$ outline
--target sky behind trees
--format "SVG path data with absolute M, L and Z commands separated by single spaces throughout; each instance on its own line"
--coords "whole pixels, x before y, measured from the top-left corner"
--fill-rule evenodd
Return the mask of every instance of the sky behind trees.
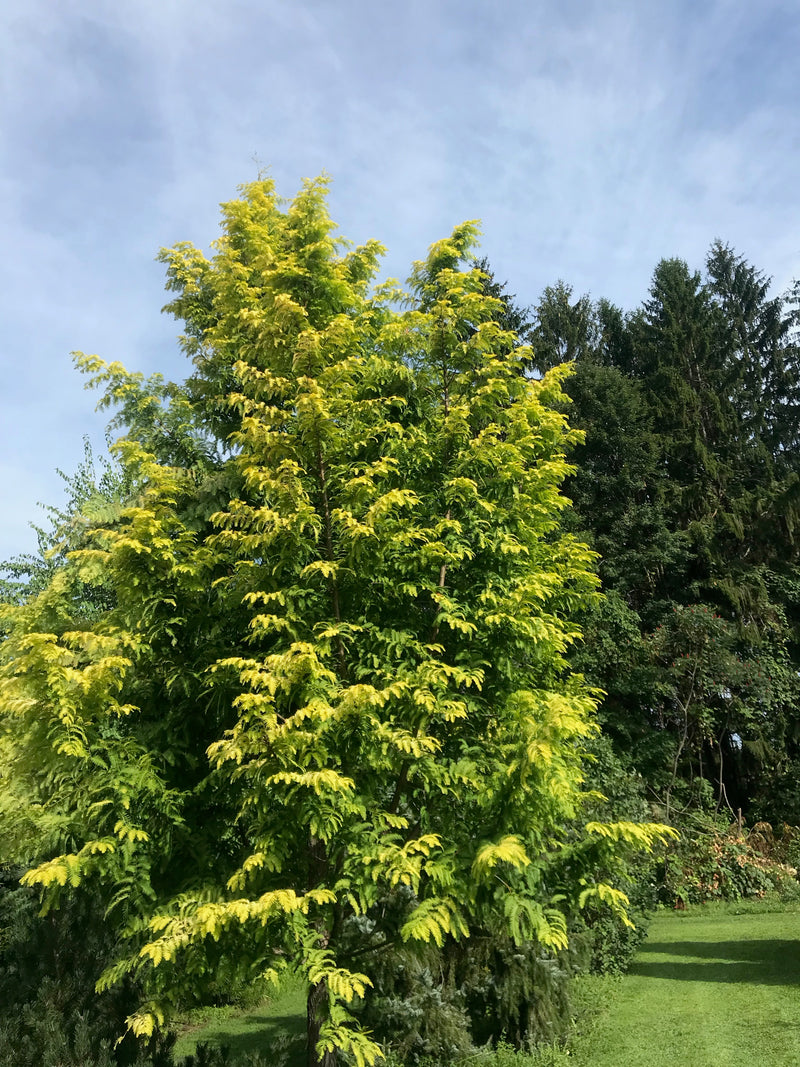
M 375 237 L 388 246 L 385 273 L 405 278 L 412 262 L 463 218 L 482 218 L 484 254 L 522 301 L 531 302 L 556 278 L 630 308 L 642 300 L 657 259 L 678 255 L 700 268 L 709 243 L 718 235 L 773 277 L 776 292 L 800 274 L 800 247 L 795 206 L 800 158 L 800 10 L 794 0 L 684 2 L 561 0 L 487 2 L 434 0 L 387 5 L 357 0 L 193 0 L 136 0 L 124 5 L 99 0 L 6 0 L 0 41 L 0 189 L 2 360 L 0 558 L 34 547 L 28 521 L 41 519 L 35 502 L 59 503 L 62 493 L 55 466 L 71 472 L 81 458 L 84 432 L 101 448 L 105 421 L 70 364 L 69 351 L 79 349 L 122 361 L 130 368 L 182 378 L 187 369 L 175 343 L 178 325 L 157 311 L 166 301 L 157 249 L 185 239 L 205 248 L 218 234 L 218 202 L 234 197 L 237 185 L 267 168 L 289 198 L 304 178 L 326 170 L 334 177 L 330 208 L 345 235 L 359 242 Z

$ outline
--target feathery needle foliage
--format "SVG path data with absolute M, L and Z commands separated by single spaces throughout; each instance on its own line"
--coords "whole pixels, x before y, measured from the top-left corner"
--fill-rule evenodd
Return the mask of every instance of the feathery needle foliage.
M 145 984 L 148 999 L 128 1020 L 135 1034 L 150 1035 L 180 1002 L 238 973 L 270 979 L 295 965 L 309 982 L 309 1062 L 331 1064 L 340 1049 L 361 1067 L 375 1063 L 380 1045 L 359 1026 L 354 1010 L 370 992 L 372 960 L 388 944 L 466 939 L 474 927 L 500 928 L 513 940 L 559 949 L 566 944 L 565 897 L 552 874 L 566 849 L 577 863 L 582 743 L 591 733 L 596 694 L 566 669 L 565 652 L 579 634 L 571 618 L 594 595 L 593 554 L 559 529 L 567 450 L 578 438 L 560 412 L 565 367 L 534 381 L 524 372 L 532 356 L 499 322 L 503 308 L 468 262 L 477 227 L 466 222 L 415 265 L 407 294 L 393 285 L 371 286 L 382 248 L 375 242 L 346 252 L 326 213 L 324 180 L 310 181 L 287 207 L 263 180 L 223 207 L 223 233 L 210 260 L 188 243 L 164 252 L 173 313 L 184 322 L 183 345 L 196 369 L 183 386 L 164 385 L 92 356 L 77 357 L 126 432 L 114 447 L 131 490 L 120 507 L 90 528 L 39 596 L 3 611 L 1 756 L 3 833 L 50 907 L 70 888 L 91 879 L 131 948 L 100 980 L 101 990 L 129 976 Z M 607 859 L 623 842 L 653 846 L 659 827 L 603 829 L 586 830 L 587 856 L 603 837 Z M 582 902 L 593 895 L 621 908 L 620 895 L 584 870 L 566 890 Z M 86 612 L 85 588 L 103 588 L 106 610 Z

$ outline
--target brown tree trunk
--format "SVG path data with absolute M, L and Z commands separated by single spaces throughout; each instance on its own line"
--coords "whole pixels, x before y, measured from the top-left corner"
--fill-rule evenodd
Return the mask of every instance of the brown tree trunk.
M 326 1051 L 321 1057 L 318 1055 L 316 1046 L 319 1039 L 322 1020 L 322 1006 L 326 998 L 327 990 L 325 982 L 321 981 L 309 988 L 307 1000 L 307 1067 L 336 1067 L 337 1058 L 335 1052 Z

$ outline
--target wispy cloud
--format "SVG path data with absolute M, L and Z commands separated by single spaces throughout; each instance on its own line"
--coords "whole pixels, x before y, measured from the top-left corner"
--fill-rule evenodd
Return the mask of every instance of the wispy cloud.
M 800 240 L 792 232 L 800 153 L 798 115 L 800 16 L 795 0 L 658 2 L 654 0 L 514 0 L 492 5 L 476 0 L 410 0 L 398 6 L 360 0 L 139 0 L 131 4 L 7 0 L 0 56 L 0 150 L 5 161 L 0 224 L 6 252 L 2 267 L 4 389 L 0 402 L 5 462 L 0 557 L 33 542 L 23 531 L 37 497 L 61 493 L 51 469 L 79 462 L 83 428 L 100 438 L 102 425 L 69 365 L 68 350 L 82 347 L 142 369 L 186 373 L 173 341 L 176 325 L 160 317 L 162 270 L 153 260 L 157 247 L 187 238 L 205 246 L 217 235 L 217 204 L 266 164 L 287 196 L 303 177 L 325 169 L 333 175 L 332 210 L 344 233 L 359 241 L 375 236 L 389 246 L 386 271 L 402 277 L 430 243 L 464 218 L 482 216 L 486 254 L 523 301 L 533 301 L 557 276 L 630 307 L 644 296 L 652 268 L 662 255 L 682 255 L 698 266 L 715 235 L 728 240 L 783 286 L 800 272 Z

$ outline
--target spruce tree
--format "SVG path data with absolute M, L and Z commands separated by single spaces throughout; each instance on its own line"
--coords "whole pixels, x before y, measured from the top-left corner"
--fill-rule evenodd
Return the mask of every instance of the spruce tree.
M 544 346 L 545 363 L 572 353 L 578 362 L 567 388 L 572 401 L 570 419 L 587 437 L 572 455 L 578 469 L 564 487 L 575 503 L 574 529 L 601 553 L 600 572 L 607 599 L 583 620 L 588 640 L 573 662 L 607 694 L 599 714 L 624 753 L 644 772 L 655 794 L 671 798 L 675 784 L 712 781 L 717 804 L 776 814 L 778 810 L 769 789 L 770 776 L 787 770 L 794 758 L 794 708 L 797 697 L 797 617 L 795 609 L 797 472 L 791 442 L 797 426 L 797 351 L 790 303 L 768 295 L 768 280 L 728 247 L 716 241 L 709 253 L 705 278 L 681 260 L 662 260 L 654 272 L 649 298 L 640 309 L 626 317 L 605 302 L 575 301 L 568 287 L 547 289 L 538 307 L 534 339 Z M 697 686 L 688 705 L 673 677 L 675 655 L 696 666 L 705 661 L 682 623 L 691 618 L 691 633 L 718 647 L 708 686 Z

